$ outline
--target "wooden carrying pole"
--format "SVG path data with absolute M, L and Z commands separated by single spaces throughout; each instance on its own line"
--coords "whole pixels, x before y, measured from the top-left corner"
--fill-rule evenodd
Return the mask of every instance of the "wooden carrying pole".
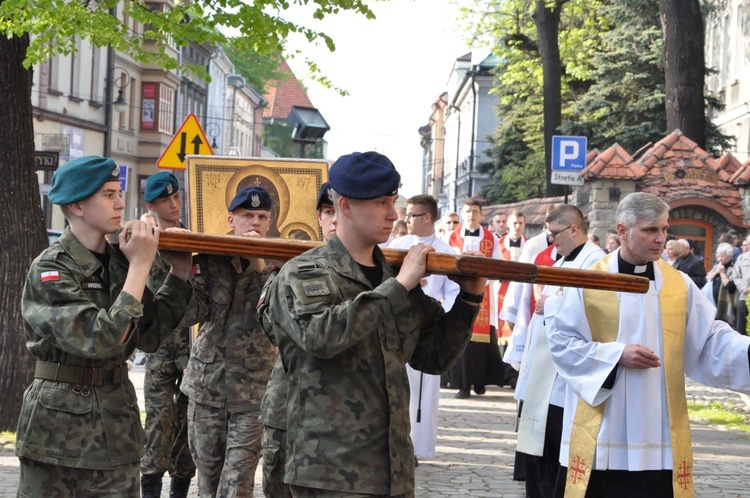
M 638 293 L 646 293 L 650 287 L 648 278 L 626 275 L 612 274 L 604 272 L 539 266 L 529 264 L 478 257 L 430 252 L 427 258 L 427 270 L 431 273 L 445 275 L 457 275 L 552 285 Z M 162 231 L 159 235 L 159 250 L 166 251 L 189 252 L 219 255 L 233 255 L 281 260 L 288 260 L 323 243 L 290 239 L 247 237 L 224 235 L 215 235 L 181 232 Z M 383 249 L 384 256 L 391 265 L 398 266 L 402 263 L 407 250 Z

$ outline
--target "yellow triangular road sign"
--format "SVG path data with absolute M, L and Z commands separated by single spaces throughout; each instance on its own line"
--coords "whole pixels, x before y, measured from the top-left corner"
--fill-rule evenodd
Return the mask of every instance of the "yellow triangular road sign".
M 170 143 L 161 155 L 157 162 L 158 168 L 173 169 L 186 169 L 186 155 L 214 155 L 213 151 L 195 115 L 190 113 L 184 121 L 174 136 Z

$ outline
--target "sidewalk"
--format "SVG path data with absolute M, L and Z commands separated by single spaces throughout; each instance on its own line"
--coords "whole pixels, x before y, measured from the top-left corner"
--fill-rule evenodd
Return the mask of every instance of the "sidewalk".
M 493 387 L 488 387 L 486 395 L 461 400 L 455 399 L 453 390 L 442 390 L 440 401 L 440 425 L 436 458 L 432 460 L 421 460 L 416 472 L 416 496 L 431 498 L 456 497 L 497 497 L 520 498 L 524 496 L 523 484 L 512 481 L 512 476 L 516 436 L 513 430 L 515 406 L 511 390 Z M 695 460 L 695 491 L 697 497 L 732 498 L 750 495 L 750 475 L 745 471 L 750 453 L 750 436 L 734 432 L 722 431 L 705 425 L 693 424 L 692 431 Z M 11 449 L 0 449 L 0 498 L 15 498 L 18 478 L 18 462 Z M 743 406 L 743 401 L 737 393 L 707 388 L 688 381 L 688 398 L 700 401 L 719 401 L 729 407 Z M 135 367 L 131 373 L 137 392 L 142 393 L 143 367 Z M 260 472 L 256 472 L 256 497 L 262 497 Z M 189 497 L 198 497 L 195 479 Z M 168 489 L 161 496 L 168 497 Z

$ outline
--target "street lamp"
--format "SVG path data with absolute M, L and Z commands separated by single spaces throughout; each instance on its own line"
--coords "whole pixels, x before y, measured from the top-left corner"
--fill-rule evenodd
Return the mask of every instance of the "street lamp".
M 114 68 L 122 71 L 122 76 L 118 79 L 114 79 L 114 85 L 118 90 L 118 96 L 113 105 L 114 110 L 120 113 L 126 112 L 129 108 L 129 106 L 123 95 L 123 89 L 129 85 L 131 77 L 125 68 L 118 67 Z
M 288 124 L 292 126 L 292 141 L 299 144 L 299 157 L 304 158 L 304 148 L 306 144 L 312 144 L 323 137 L 330 127 L 319 111 L 315 108 L 296 106 L 292 106 L 287 119 Z

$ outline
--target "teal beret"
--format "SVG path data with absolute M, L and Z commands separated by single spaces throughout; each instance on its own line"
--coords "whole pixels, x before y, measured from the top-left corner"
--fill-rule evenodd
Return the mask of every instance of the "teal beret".
M 93 155 L 73 159 L 62 165 L 55 171 L 51 183 L 51 187 L 47 195 L 50 202 L 59 205 L 67 205 L 87 199 L 99 190 L 108 181 L 119 181 L 119 167 L 113 159 Z
M 145 188 L 144 199 L 147 202 L 152 202 L 157 198 L 170 196 L 179 190 L 179 185 L 175 176 L 171 172 L 164 171 L 152 175 L 147 179 Z
M 249 188 L 244 188 L 237 193 L 228 206 L 228 210 L 231 212 L 240 207 L 249 210 L 272 210 L 273 204 L 271 197 L 267 190 L 261 187 L 247 187 Z
M 343 196 L 354 199 L 372 199 L 383 196 L 393 196 L 398 194 L 401 177 L 390 160 L 385 156 L 377 152 L 371 151 L 362 153 L 357 152 L 342 156 L 334 162 L 329 172 L 329 184 L 334 191 Z

